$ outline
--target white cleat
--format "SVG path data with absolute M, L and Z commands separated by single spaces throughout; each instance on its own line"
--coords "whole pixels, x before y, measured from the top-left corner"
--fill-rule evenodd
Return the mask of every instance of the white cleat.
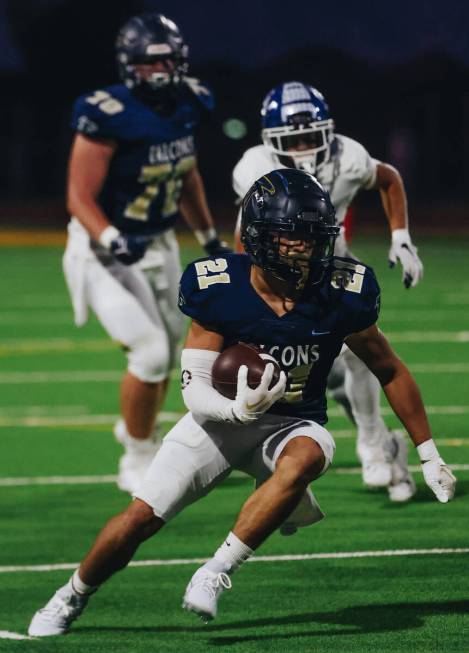
M 120 489 L 129 493 L 132 495 L 137 492 L 144 477 L 153 460 L 154 457 L 159 448 L 161 443 L 155 434 L 144 440 L 139 440 L 130 436 L 127 431 L 124 421 L 120 418 L 114 427 L 114 434 L 118 442 L 124 446 L 125 452 L 121 457 L 119 461 L 119 468 L 117 484 Z
M 371 446 L 361 443 L 357 443 L 357 453 L 362 465 L 362 478 L 365 485 L 371 488 L 375 488 L 386 487 L 390 485 L 392 478 L 392 467 L 393 453 L 383 442 L 378 445 Z
M 391 466 L 392 470 L 392 478 L 391 483 L 388 487 L 388 494 L 391 501 L 396 502 L 404 502 L 409 501 L 416 492 L 416 485 L 408 468 L 408 449 L 406 440 L 403 434 L 399 431 L 391 431 L 396 448 L 396 452 Z
M 80 616 L 88 601 L 89 595 L 80 595 L 74 592 L 71 587 L 69 582 L 65 586 L 59 589 L 45 606 L 37 611 L 33 617 L 28 630 L 29 636 L 40 637 L 53 636 L 65 634 L 69 629 L 72 623 Z
M 217 614 L 217 606 L 219 598 L 224 589 L 230 589 L 232 585 L 230 577 L 225 572 L 216 573 L 211 571 L 204 566 L 198 569 L 191 579 L 186 589 L 182 605 L 185 610 L 193 612 L 200 616 L 206 622 L 213 620 Z

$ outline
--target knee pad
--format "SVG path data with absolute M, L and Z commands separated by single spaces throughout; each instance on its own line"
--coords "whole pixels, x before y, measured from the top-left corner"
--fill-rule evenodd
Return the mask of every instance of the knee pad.
M 170 370 L 170 350 L 168 338 L 166 334 L 163 330 L 159 330 L 137 341 L 127 353 L 128 363 L 128 371 L 140 380 L 144 382 L 155 383 L 163 380 L 168 377 Z

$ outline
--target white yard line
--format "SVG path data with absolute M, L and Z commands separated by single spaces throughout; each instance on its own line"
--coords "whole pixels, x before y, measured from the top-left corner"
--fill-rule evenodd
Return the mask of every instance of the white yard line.
M 8 477 L 0 478 L 0 487 L 42 486 L 57 485 L 67 485 L 110 484 L 116 483 L 117 475 L 86 475 L 84 476 L 48 476 L 26 477 Z M 356 475 L 361 474 L 361 467 L 355 467 L 347 468 L 345 467 L 331 467 L 327 474 L 352 475 Z M 469 471 L 469 464 L 455 464 L 450 466 L 453 471 Z M 419 465 L 410 465 L 409 470 L 413 472 L 419 472 L 421 469 Z M 246 475 L 242 472 L 234 471 L 231 476 L 238 477 L 243 477 Z
M 302 561 L 332 559 L 349 559 L 407 556 L 469 554 L 469 548 L 433 548 L 431 549 L 405 549 L 366 551 L 334 552 L 286 555 L 257 556 L 248 560 L 253 563 Z M 35 572 L 44 572 L 77 569 L 79 562 L 71 563 L 45 564 L 39 565 L 14 565 L 0 566 L 0 573 Z M 183 558 L 181 559 L 162 559 L 131 561 L 128 566 L 135 567 L 171 566 L 202 564 L 206 563 L 208 558 Z
M 2 414 L 0 412 L 0 427 L 24 426 L 28 427 L 85 426 L 113 424 L 120 417 L 116 414 L 85 415 L 87 414 L 55 416 L 31 415 L 22 416 Z M 464 415 L 469 414 L 469 406 L 453 405 L 455 406 L 426 406 L 427 413 L 431 415 Z M 161 412 L 161 420 L 165 422 L 176 422 L 185 412 L 165 412 Z M 340 407 L 330 408 L 328 412 L 329 417 L 345 417 L 344 413 Z M 393 411 L 385 405 L 381 410 L 382 415 L 388 416 L 393 415 Z M 347 437 L 342 434 L 337 437 Z
M 6 372 L 0 373 L 0 384 L 9 384 L 64 383 L 107 382 L 120 381 L 124 370 L 72 370 L 70 371 L 46 371 Z M 407 364 L 412 373 L 427 374 L 469 373 L 469 363 L 421 363 Z M 179 379 L 180 375 L 180 370 L 174 370 L 170 376 L 174 379 Z
M 0 427 L 10 427 L 14 426 L 37 427 L 76 426 L 105 425 L 113 425 L 120 416 L 116 414 L 104 414 L 102 415 L 86 415 L 42 416 L 29 416 L 21 417 L 0 415 Z M 160 415 L 160 421 L 165 422 L 176 422 L 184 413 L 163 411 Z
M 1 630 L 0 633 L 0 639 L 22 640 L 33 640 L 34 638 L 23 634 L 9 631 Z
M 29 384 L 44 383 L 48 384 L 57 383 L 78 383 L 101 382 L 110 382 L 119 381 L 122 377 L 124 369 L 120 371 L 116 370 L 76 370 L 74 371 L 62 371 L 58 372 L 42 371 L 20 372 L 8 372 L 0 373 L 0 384 L 5 384 L 9 385 L 14 384 Z
M 426 325 L 436 322 L 443 321 L 448 322 L 448 312 L 444 310 L 418 310 L 414 311 L 410 310 L 405 311 L 392 309 L 384 309 L 380 317 L 381 323 L 391 322 L 400 324 L 424 321 Z M 70 307 L 70 310 L 38 311 L 34 311 L 34 324 L 49 325 L 63 324 L 73 326 L 73 315 Z M 26 310 L 3 310 L 0 314 L 0 325 L 24 325 Z M 461 321 L 461 325 L 468 321 L 469 317 L 469 313 L 459 311 L 455 317 Z
M 34 325 L 56 325 L 58 324 L 73 325 L 73 315 L 71 311 L 45 311 L 41 312 L 37 311 L 34 312 Z M 0 314 L 0 325 L 21 326 L 25 324 L 25 317 L 27 320 L 28 312 L 26 311 L 2 311 Z
M 414 331 L 390 332 L 386 330 L 386 336 L 391 342 L 408 343 L 426 343 L 433 342 L 444 343 L 449 343 L 453 342 L 458 343 L 462 343 L 469 342 L 469 331 Z
M 32 338 L 12 339 L 4 338 L 0 346 L 0 354 L 29 353 L 56 351 L 61 353 L 69 351 L 105 351 L 115 349 L 117 345 L 110 340 L 102 338 L 91 339 L 61 338 Z M 427 331 L 414 330 L 412 331 L 386 332 L 386 335 L 391 342 L 406 343 L 427 343 L 431 342 L 444 343 L 464 343 L 469 342 L 469 331 L 441 331 L 437 330 Z
M 0 354 L 3 355 L 21 353 L 55 352 L 62 353 L 66 352 L 91 351 L 109 351 L 118 349 L 118 345 L 111 340 L 99 338 L 93 339 L 59 338 L 48 338 L 36 339 L 32 338 L 20 339 L 10 339 L 4 338 L 0 344 Z

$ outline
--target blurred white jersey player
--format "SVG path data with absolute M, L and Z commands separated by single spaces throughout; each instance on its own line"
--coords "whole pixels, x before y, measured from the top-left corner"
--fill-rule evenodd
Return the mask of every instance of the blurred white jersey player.
M 342 228 L 334 250 L 337 256 L 353 257 L 348 248 L 345 236 L 344 221 L 348 208 L 359 189 L 379 189 L 392 237 L 389 260 L 392 267 L 399 261 L 403 269 L 403 282 L 406 288 L 416 286 L 423 274 L 423 266 L 411 241 L 408 229 L 406 194 L 401 177 L 396 169 L 371 157 L 362 145 L 351 138 L 335 133 L 328 106 L 323 96 L 317 89 L 299 82 L 288 82 L 272 89 L 264 100 L 262 108 L 262 144 L 252 147 L 245 152 L 233 170 L 233 186 L 238 196 L 242 198 L 254 180 L 280 166 L 298 168 L 314 174 L 329 193 L 336 210 L 336 220 Z M 357 453 L 361 461 L 364 484 L 370 487 L 387 487 L 390 499 L 394 501 L 407 501 L 415 493 L 415 485 L 407 467 L 407 445 L 400 432 L 389 431 L 380 415 L 380 387 L 378 381 L 362 362 L 344 345 L 342 354 L 336 361 L 329 379 L 329 387 L 332 395 L 344 408 L 356 425 L 358 430 Z

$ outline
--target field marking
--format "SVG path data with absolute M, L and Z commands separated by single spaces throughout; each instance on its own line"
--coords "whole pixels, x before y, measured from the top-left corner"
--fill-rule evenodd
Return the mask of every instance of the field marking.
M 425 322 L 428 326 L 428 322 L 448 321 L 448 312 L 443 310 L 438 311 L 428 310 L 420 310 L 416 311 L 408 310 L 403 311 L 399 310 L 388 309 L 381 312 L 381 323 L 412 323 L 420 320 Z M 73 315 L 71 307 L 67 310 L 44 311 L 35 311 L 34 316 L 34 323 L 44 325 L 68 324 L 73 327 Z M 24 325 L 25 317 L 25 310 L 7 310 L 0 313 L 0 325 Z M 457 317 L 461 324 L 468 321 L 469 317 L 469 312 L 458 312 Z
M 56 416 L 29 415 L 25 416 L 11 416 L 0 413 L 0 427 L 45 427 L 68 426 L 112 425 L 119 418 L 118 414 L 87 414 Z M 469 414 L 469 406 L 453 405 L 448 406 L 426 406 L 427 415 L 464 415 Z M 179 412 L 173 412 L 165 411 L 160 414 L 161 421 L 166 422 L 175 422 L 186 413 L 185 411 Z M 339 406 L 328 410 L 329 417 L 337 417 L 346 418 L 343 411 Z M 395 415 L 390 407 L 385 406 L 381 408 L 381 414 L 385 416 L 390 416 Z M 338 437 L 346 437 L 343 434 Z
M 0 477 L 0 487 L 44 486 L 55 485 L 67 485 L 110 484 L 116 483 L 117 479 L 117 475 L 109 474 L 105 475 L 64 476 L 12 477 Z M 360 467 L 353 467 L 349 468 L 345 467 L 331 467 L 328 472 L 329 474 L 350 475 L 359 475 L 362 471 Z M 469 464 L 456 464 L 448 466 L 454 471 L 469 471 Z M 420 465 L 410 465 L 408 469 L 412 472 L 417 472 L 421 471 Z M 235 471 L 231 475 L 232 477 L 243 476 L 247 476 L 242 472 Z
M 392 342 L 409 343 L 450 342 L 464 343 L 469 341 L 469 331 L 416 331 L 390 332 L 386 331 L 385 336 Z
M 335 559 L 348 559 L 429 555 L 469 554 L 469 548 L 433 548 L 431 549 L 403 549 L 367 551 L 334 552 L 303 554 L 293 554 L 279 555 L 257 556 L 249 559 L 248 562 L 254 563 L 267 562 L 281 562 Z M 46 572 L 64 570 L 72 570 L 77 569 L 79 562 L 69 563 L 48 564 L 36 565 L 14 565 L 0 566 L 0 573 L 37 572 Z M 131 561 L 128 566 L 135 567 L 172 566 L 203 564 L 210 558 L 183 558 L 181 559 L 155 559 L 135 561 Z
M 14 417 L 0 415 L 0 427 L 22 426 L 29 427 L 44 427 L 67 426 L 111 425 L 113 425 L 119 417 L 117 414 L 104 414 L 102 415 L 95 415 L 45 416 L 36 416 Z M 160 422 L 176 422 L 185 413 L 163 411 L 160 414 Z
M 99 351 L 107 351 L 116 348 L 116 343 L 105 338 L 91 339 L 61 338 L 34 338 L 12 339 L 4 338 L 0 347 L 0 355 L 20 353 L 51 352 Z M 391 342 L 404 343 L 429 343 L 433 342 L 442 343 L 469 343 L 469 331 L 403 331 L 401 332 L 386 332 L 386 336 Z
M 124 370 L 73 370 L 71 371 L 44 371 L 6 372 L 0 373 L 0 384 L 71 383 L 98 382 L 105 382 L 120 381 Z M 413 363 L 407 365 L 412 373 L 425 374 L 469 373 L 469 363 Z M 174 370 L 171 374 L 171 378 L 175 379 L 179 379 L 180 375 L 180 370 Z
M 0 355 L 6 355 L 26 353 L 31 353 L 56 352 L 61 353 L 68 352 L 89 351 L 93 352 L 100 351 L 104 351 L 119 350 L 119 345 L 111 340 L 99 338 L 93 339 L 60 338 L 42 339 L 35 339 L 31 338 L 10 340 L 5 338 L 0 345 Z
M 395 323 L 412 322 L 416 322 L 420 320 L 425 321 L 427 325 L 433 321 L 437 322 L 441 320 L 447 322 L 448 320 L 448 311 L 442 310 L 438 311 L 428 310 L 421 310 L 415 311 L 404 309 L 406 310 L 383 309 L 380 315 L 380 324 L 390 322 Z M 455 311 L 454 316 L 450 314 L 450 317 L 454 317 L 461 321 L 461 324 L 467 323 L 469 316 L 468 312 Z
M 36 638 L 33 638 L 33 637 L 14 632 L 1 630 L 0 633 L 0 639 L 22 640 L 31 640 Z
M 51 325 L 64 324 L 73 326 L 73 314 L 71 310 L 67 311 L 42 312 L 38 311 L 34 312 L 34 325 Z M 23 326 L 29 313 L 26 311 L 3 311 L 0 315 L 0 325 L 17 326 Z
M 123 370 L 107 370 L 91 371 L 75 370 L 77 371 L 59 372 L 42 371 L 22 372 L 8 372 L 0 373 L 0 384 L 12 384 L 45 383 L 49 384 L 54 383 L 80 383 L 118 381 L 122 378 Z

